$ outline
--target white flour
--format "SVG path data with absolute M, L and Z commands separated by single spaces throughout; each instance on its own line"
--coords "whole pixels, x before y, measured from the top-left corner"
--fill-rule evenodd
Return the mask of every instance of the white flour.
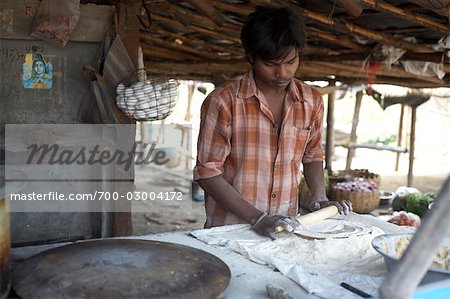
M 322 298 L 356 299 L 361 298 L 338 285 L 343 281 L 374 296 L 378 295 L 378 290 L 387 270 L 382 257 L 371 247 L 371 242 L 374 237 L 385 232 L 379 228 L 353 221 L 348 223 L 332 219 L 338 222 L 319 223 L 308 226 L 311 233 L 327 235 L 327 239 L 315 240 L 308 240 L 291 233 L 281 233 L 279 239 L 273 241 L 255 234 L 248 225 L 234 225 L 191 232 L 196 238 L 210 244 L 222 246 L 239 253 L 255 262 L 268 265 L 279 270 L 284 275 L 296 282 L 309 292 L 313 293 Z M 331 238 L 327 229 L 341 234 L 345 233 L 354 235 L 345 238 Z
M 265 257 L 274 256 L 278 259 L 285 261 L 289 263 L 313 268 L 318 270 L 333 271 L 341 271 L 348 270 L 354 273 L 367 273 L 368 270 L 375 275 L 385 272 L 384 263 L 380 255 L 372 248 L 371 243 L 372 239 L 376 236 L 384 233 L 382 230 L 372 227 L 370 233 L 359 234 L 345 238 L 339 239 L 329 238 L 321 240 L 307 240 L 301 237 L 292 235 L 287 235 L 274 241 L 268 241 L 259 243 L 253 246 L 246 247 L 248 251 L 255 256 Z

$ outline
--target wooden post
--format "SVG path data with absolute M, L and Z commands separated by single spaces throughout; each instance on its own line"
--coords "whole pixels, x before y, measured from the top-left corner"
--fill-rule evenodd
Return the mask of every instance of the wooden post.
M 332 164 L 334 149 L 334 119 L 335 97 L 335 91 L 328 93 L 327 121 L 326 132 L 326 138 L 325 161 L 325 167 L 329 175 L 332 173 Z M 335 80 L 329 82 L 329 86 L 335 86 Z
M 115 16 L 115 31 L 119 34 L 124 45 L 135 67 L 139 68 L 138 63 L 138 48 L 139 44 L 140 22 L 136 16 L 139 15 L 141 1 L 137 0 L 128 0 L 124 1 L 120 1 L 115 7 L 116 9 Z M 121 210 L 129 210 L 126 212 L 116 212 L 112 213 L 112 230 L 113 236 L 123 236 L 132 235 L 132 230 L 131 203 L 120 202 L 121 205 L 127 205 L 127 209 L 123 206 Z M 118 190 L 132 190 L 132 183 L 120 182 L 116 182 L 115 185 Z M 134 143 L 134 137 L 129 140 Z
M 415 141 L 415 131 L 416 117 L 417 107 L 412 107 L 411 114 L 411 123 L 410 136 L 409 163 L 407 181 L 407 186 L 411 187 L 413 183 L 413 167 L 414 161 Z
M 144 63 L 144 58 L 142 48 L 140 45 L 138 48 L 138 81 L 143 82 L 147 79 L 146 76 L 145 68 Z M 144 121 L 140 121 L 140 127 L 141 143 L 140 148 L 141 146 L 141 151 L 144 152 L 145 148 L 145 144 L 148 143 L 148 138 L 147 134 L 148 130 L 148 122 Z
M 192 105 L 193 95 L 195 91 L 196 85 L 194 82 L 188 84 L 188 103 L 185 116 L 185 120 L 189 122 L 190 122 L 192 117 L 191 110 Z
M 350 144 L 356 143 L 357 139 L 357 135 L 356 135 L 358 123 L 359 123 L 359 117 L 362 100 L 363 95 L 362 91 L 360 91 L 356 93 L 356 99 L 355 106 L 352 123 L 352 127 L 350 137 Z M 349 147 L 348 150 L 346 164 L 346 168 L 344 169 L 348 170 L 352 168 L 351 167 L 352 160 L 355 154 L 355 148 Z
M 399 125 L 397 137 L 397 147 L 401 147 L 402 142 L 403 124 L 404 112 L 405 104 L 401 104 L 401 108 L 400 115 Z M 399 166 L 400 153 L 398 151 L 396 154 L 395 170 L 397 173 Z
M 141 25 L 137 17 L 140 13 L 141 1 L 137 0 L 128 0 L 124 1 L 119 1 L 116 6 L 116 19 L 117 21 L 115 30 L 120 36 L 124 44 L 133 63 L 137 67 L 138 65 L 138 47 L 140 43 L 139 41 L 140 27 Z

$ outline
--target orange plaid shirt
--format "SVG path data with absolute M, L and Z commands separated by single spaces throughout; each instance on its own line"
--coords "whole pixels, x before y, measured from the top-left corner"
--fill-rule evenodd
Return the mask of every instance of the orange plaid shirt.
M 257 88 L 251 71 L 214 90 L 203 103 L 201 113 L 201 122 L 197 148 L 197 161 L 194 170 L 194 180 L 205 179 L 220 175 L 242 194 L 243 198 L 260 210 L 272 214 L 295 216 L 298 211 L 298 176 L 300 163 L 309 163 L 315 161 L 323 161 L 324 152 L 321 145 L 321 134 L 323 119 L 323 101 L 318 91 L 294 78 L 289 85 L 284 103 L 282 127 L 276 125 L 264 95 Z M 205 194 L 206 221 L 205 228 L 245 222 L 216 202 L 209 194 Z

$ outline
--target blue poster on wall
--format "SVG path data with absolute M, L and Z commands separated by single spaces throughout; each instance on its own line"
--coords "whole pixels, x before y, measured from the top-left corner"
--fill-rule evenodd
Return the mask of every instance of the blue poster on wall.
M 23 65 L 23 74 L 22 83 L 24 88 L 35 89 L 50 89 L 52 86 L 52 64 L 46 61 L 42 54 L 38 53 L 33 54 L 28 52 L 25 57 L 25 62 Z

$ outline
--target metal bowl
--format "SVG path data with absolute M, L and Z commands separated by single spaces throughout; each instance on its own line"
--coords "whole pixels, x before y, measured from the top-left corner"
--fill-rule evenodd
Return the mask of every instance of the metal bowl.
M 372 246 L 379 254 L 383 256 L 388 269 L 389 270 L 394 269 L 397 265 L 399 263 L 399 259 L 396 254 L 396 246 L 400 239 L 407 237 L 413 238 L 414 234 L 412 233 L 405 233 L 403 234 L 388 234 L 382 235 L 375 237 L 372 241 Z M 450 279 L 450 270 L 439 269 L 431 267 L 426 274 L 422 280 L 421 284 L 437 281 L 445 279 Z M 444 245 L 450 248 L 450 237 L 447 237 L 442 245 Z
M 390 205 L 392 202 L 395 196 L 395 193 L 390 191 L 379 190 L 380 204 L 381 205 Z

